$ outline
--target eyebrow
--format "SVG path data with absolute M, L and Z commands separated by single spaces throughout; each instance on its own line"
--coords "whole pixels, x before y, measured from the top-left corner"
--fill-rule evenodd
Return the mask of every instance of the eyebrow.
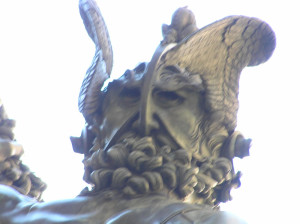
M 176 73 L 183 73 L 184 71 L 177 65 L 168 65 L 170 66 L 167 66 L 163 69 Z
M 186 90 L 198 92 L 204 92 L 204 87 L 200 75 L 192 75 L 186 70 L 181 68 L 177 65 L 169 65 L 162 69 L 167 72 L 162 75 L 158 74 L 157 80 L 153 83 L 153 87 L 165 91 L 175 91 Z M 144 77 L 140 79 L 140 78 L 133 76 L 127 77 L 123 75 L 118 79 L 116 79 L 109 83 L 106 89 L 106 93 L 113 89 L 136 88 L 143 88 L 143 81 Z M 165 74 L 169 72 L 171 74 Z
M 159 89 L 165 91 L 175 91 L 186 90 L 198 92 L 204 92 L 204 89 L 202 84 L 198 84 L 189 82 L 182 82 L 176 85 L 172 84 L 174 83 L 164 81 L 162 82 L 158 81 L 154 83 L 154 88 Z
M 169 74 L 165 74 L 161 76 L 160 75 L 156 81 L 155 80 L 154 86 L 155 86 L 163 90 L 172 91 L 176 91 L 184 89 L 199 92 L 204 92 L 204 87 L 200 75 L 191 75 L 191 74 L 187 72 L 183 72 L 178 69 L 181 69 L 174 66 L 169 66 L 164 68 L 173 73 Z

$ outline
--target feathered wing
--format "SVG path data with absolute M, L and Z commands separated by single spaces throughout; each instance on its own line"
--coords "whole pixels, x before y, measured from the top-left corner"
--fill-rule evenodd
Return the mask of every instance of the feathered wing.
M 94 0 L 80 0 L 79 5 L 80 13 L 84 23 L 86 29 L 89 35 L 95 44 L 96 50 L 93 60 L 91 65 L 87 71 L 82 84 L 80 91 L 78 102 L 79 111 L 83 114 L 86 119 L 96 111 L 99 105 L 99 101 L 100 91 L 102 87 L 104 82 L 109 78 L 112 68 L 113 60 L 113 55 L 112 48 L 108 32 L 104 20 L 98 7 Z
M 163 58 L 162 63 L 170 64 L 177 64 L 182 67 L 187 68 L 189 72 L 200 75 L 206 88 L 205 101 L 205 108 L 209 113 L 217 112 L 220 116 L 229 131 L 233 131 L 236 126 L 236 120 L 238 108 L 238 90 L 240 73 L 244 67 L 257 65 L 266 61 L 272 54 L 275 47 L 275 35 L 269 25 L 259 19 L 240 16 L 231 16 L 223 19 L 203 28 L 186 38 L 175 47 L 166 53 Z

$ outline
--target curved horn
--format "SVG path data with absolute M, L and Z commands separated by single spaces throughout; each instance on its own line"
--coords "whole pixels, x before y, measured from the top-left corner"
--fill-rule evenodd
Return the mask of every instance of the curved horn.
M 240 16 L 231 16 L 223 19 L 203 28 L 184 39 L 175 47 L 169 51 L 164 55 L 161 63 L 168 65 L 176 64 L 187 69 L 191 73 L 200 75 L 203 81 L 205 88 L 205 108 L 208 113 L 212 113 L 217 112 L 220 116 L 221 120 L 225 125 L 228 131 L 232 131 L 236 128 L 236 123 L 238 107 L 238 91 L 240 73 L 244 67 L 257 65 L 268 60 L 272 54 L 275 47 L 275 35 L 269 25 L 259 19 Z
M 108 32 L 104 20 L 98 7 L 94 0 L 80 0 L 79 3 L 80 14 L 83 20 L 84 25 L 89 35 L 95 44 L 96 48 L 96 52 L 91 65 L 87 71 L 82 84 L 80 91 L 78 102 L 79 111 L 83 114 L 86 120 L 98 109 L 99 103 L 100 91 L 102 87 L 104 82 L 109 78 L 112 68 L 113 60 L 113 55 L 112 48 Z

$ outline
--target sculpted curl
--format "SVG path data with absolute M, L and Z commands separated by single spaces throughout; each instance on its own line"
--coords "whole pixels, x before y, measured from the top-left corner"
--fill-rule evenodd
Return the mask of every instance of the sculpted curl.
M 154 139 L 150 137 L 134 138 L 128 138 L 106 150 L 99 148 L 92 153 L 94 154 L 84 159 L 85 172 L 84 179 L 93 186 L 92 191 L 83 191 L 82 194 L 93 194 L 97 192 L 120 190 L 129 197 L 135 197 L 144 194 L 157 193 L 163 190 L 175 195 L 182 200 L 193 200 L 197 202 L 211 205 L 216 207 L 221 202 L 225 202 L 231 199 L 230 194 L 231 188 L 239 186 L 239 181 L 240 173 L 234 174 L 232 161 L 228 158 L 216 156 L 206 157 L 202 156 L 199 152 L 191 153 L 187 150 L 181 149 L 174 149 L 166 145 L 161 147 L 157 146 Z M 209 138 L 215 147 L 209 147 L 208 150 L 212 152 L 220 149 L 227 138 L 217 131 L 211 132 L 211 137 Z

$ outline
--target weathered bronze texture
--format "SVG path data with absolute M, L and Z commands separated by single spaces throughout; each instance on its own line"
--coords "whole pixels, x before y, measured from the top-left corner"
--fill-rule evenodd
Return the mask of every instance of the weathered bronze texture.
M 222 19 L 201 29 L 197 28 L 194 14 L 185 7 L 177 10 L 174 14 L 170 25 L 162 25 L 163 38 L 149 63 L 142 63 L 132 70 L 127 70 L 119 79 L 111 81 L 105 88 L 104 83 L 109 77 L 112 69 L 113 53 L 107 29 L 99 9 L 93 0 L 80 0 L 80 11 L 86 30 L 97 48 L 92 64 L 86 74 L 80 91 L 78 105 L 87 122 L 80 138 L 71 137 L 74 151 L 84 155 L 83 161 L 85 169 L 84 180 L 91 185 L 82 191 L 79 196 L 73 199 L 48 203 L 37 203 L 4 186 L 0 188 L 1 201 L 0 218 L 8 223 L 204 223 L 245 223 L 234 216 L 218 210 L 220 203 L 231 200 L 230 192 L 232 188 L 239 187 L 241 173 L 234 170 L 232 158 L 248 156 L 251 141 L 235 130 L 237 121 L 239 76 L 244 67 L 257 65 L 268 60 L 275 47 L 275 35 L 269 26 L 259 19 L 240 16 L 233 16 Z
M 41 200 L 42 193 L 46 188 L 46 184 L 32 172 L 30 172 L 29 168 L 25 165 L 24 165 L 20 159 L 24 152 L 23 147 L 15 140 L 13 130 L 15 126 L 15 121 L 8 118 L 4 107 L 0 99 L 0 184 L 7 185 L 15 189 L 22 194 L 32 197 L 39 201 Z

